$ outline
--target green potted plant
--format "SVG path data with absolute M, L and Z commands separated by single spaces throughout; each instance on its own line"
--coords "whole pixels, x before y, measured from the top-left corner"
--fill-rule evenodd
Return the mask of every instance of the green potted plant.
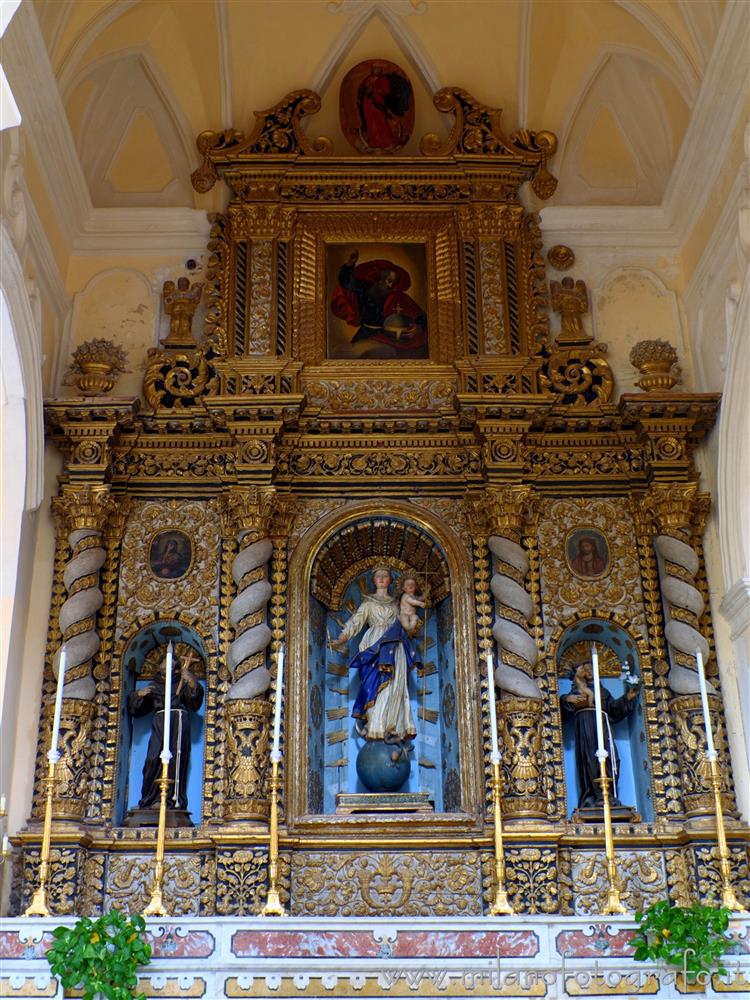
M 699 903 L 689 907 L 679 907 L 666 900 L 654 904 L 641 913 L 635 914 L 640 929 L 629 942 L 635 948 L 634 959 L 638 961 L 651 960 L 660 960 L 677 967 L 695 979 L 698 975 L 706 976 L 713 972 L 725 974 L 727 969 L 721 964 L 721 957 L 730 949 L 730 939 L 727 934 L 730 913 L 729 909 Z
M 137 985 L 136 969 L 148 963 L 151 957 L 151 946 L 145 941 L 145 920 L 140 914 L 127 917 L 115 908 L 95 920 L 83 917 L 72 927 L 58 927 L 53 932 L 54 942 L 46 954 L 53 974 L 57 976 L 65 990 L 83 988 L 83 1000 L 96 1000 L 101 997 L 107 1000 L 133 1000 L 133 991 Z M 134 1000 L 146 1000 L 145 994 L 139 993 Z

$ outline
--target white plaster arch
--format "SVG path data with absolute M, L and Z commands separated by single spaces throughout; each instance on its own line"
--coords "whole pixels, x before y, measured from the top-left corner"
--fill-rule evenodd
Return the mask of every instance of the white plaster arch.
M 117 157 L 121 141 L 127 134 L 130 121 L 135 113 L 140 112 L 150 118 L 162 141 L 163 148 L 171 163 L 174 175 L 164 191 L 180 186 L 192 201 L 193 191 L 186 179 L 198 161 L 191 123 L 162 71 L 152 50 L 146 42 L 123 48 L 94 60 L 72 79 L 69 92 L 88 79 L 99 77 L 111 67 L 113 73 L 122 72 L 128 63 L 137 67 L 154 98 L 150 107 L 141 102 L 125 101 L 115 96 L 108 106 L 102 106 L 102 96 L 95 89 L 88 103 L 78 132 L 77 151 L 93 195 L 97 184 L 106 179 L 107 172 Z M 111 141 L 103 146 L 99 119 L 115 123 L 115 127 L 107 129 Z M 145 198 L 142 192 L 133 197 L 120 194 L 120 198 L 127 203 L 132 200 L 140 206 Z M 163 113 L 167 126 L 161 128 L 159 119 Z M 103 87 L 108 88 L 110 78 L 106 78 Z
M 661 45 L 675 63 L 683 77 L 683 86 L 687 88 L 690 94 L 691 103 L 695 100 L 700 84 L 700 75 L 692 59 L 680 41 L 666 23 L 653 10 L 640 0 L 614 0 L 615 4 L 619 6 L 642 25 Z
M 660 63 L 649 53 L 634 47 L 616 44 L 604 44 L 591 64 L 589 71 L 581 74 L 580 82 L 569 103 L 568 109 L 562 117 L 563 126 L 560 130 L 558 151 L 556 155 L 556 162 L 562 165 L 568 152 L 571 137 L 578 119 L 607 64 L 615 57 L 622 57 L 627 60 L 644 63 L 655 72 L 664 76 L 681 92 L 682 82 L 679 76 L 671 68 Z M 630 133 L 620 121 L 623 137 L 632 149 L 636 163 L 643 169 L 642 160 L 638 150 L 632 145 Z M 666 125 L 663 121 L 661 127 L 665 142 L 670 139 Z
M 0 258 L 4 262 L 0 272 L 0 283 L 7 305 L 20 368 L 24 402 L 26 445 L 26 472 L 24 496 L 24 509 L 29 511 L 38 509 L 44 494 L 43 456 L 44 448 L 43 419 L 42 356 L 41 329 L 31 299 L 23 268 L 6 225 L 3 221 L 0 225 Z
M 365 6 L 353 12 L 336 40 L 321 61 L 312 78 L 310 89 L 321 95 L 325 92 L 352 46 L 360 36 L 372 18 L 379 18 L 391 33 L 406 57 L 417 72 L 428 93 L 433 94 L 443 86 L 438 70 L 418 40 L 401 17 L 380 0 L 376 0 L 371 6 Z
M 66 97 L 79 63 L 87 50 L 91 47 L 102 32 L 129 10 L 138 4 L 139 0 L 114 0 L 99 10 L 91 17 L 72 43 L 61 60 L 57 74 L 60 93 Z

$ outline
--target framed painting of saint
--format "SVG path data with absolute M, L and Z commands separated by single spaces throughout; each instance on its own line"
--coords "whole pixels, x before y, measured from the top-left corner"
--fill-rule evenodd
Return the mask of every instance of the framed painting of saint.
M 565 551 L 568 568 L 575 576 L 581 579 L 596 579 L 607 575 L 610 569 L 610 553 L 608 541 L 603 533 L 597 529 L 589 527 L 581 527 L 568 533 L 565 543 Z
M 359 153 L 370 154 L 394 153 L 404 147 L 412 134 L 414 123 L 414 98 L 412 86 L 405 72 L 397 65 L 387 60 L 371 59 L 357 64 L 344 77 L 340 90 L 340 125 L 347 140 Z
M 346 243 L 326 245 L 327 301 L 327 359 L 401 360 L 430 358 L 427 307 L 426 253 L 424 244 L 394 243 Z
M 190 537 L 180 530 L 170 529 L 159 532 L 152 538 L 149 549 L 149 563 L 151 571 L 158 579 L 169 580 L 177 580 L 186 574 L 190 568 L 192 560 L 192 545 Z

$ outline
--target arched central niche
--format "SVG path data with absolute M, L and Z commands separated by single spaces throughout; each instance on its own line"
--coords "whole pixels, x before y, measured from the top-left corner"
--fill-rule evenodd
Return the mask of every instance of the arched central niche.
M 410 777 L 400 792 L 427 792 L 437 814 L 462 811 L 456 670 L 456 635 L 453 594 L 448 561 L 441 545 L 428 531 L 400 516 L 359 518 L 339 528 L 323 541 L 312 563 L 309 586 L 307 719 L 308 763 L 307 809 L 310 813 L 335 814 L 337 793 L 367 792 L 356 772 L 356 756 L 364 741 L 358 734 L 351 713 L 360 679 L 347 665 L 358 648 L 361 635 L 341 650 L 332 649 L 329 640 L 336 637 L 365 594 L 374 592 L 372 570 L 381 564 L 390 568 L 394 581 L 391 593 L 397 593 L 398 581 L 406 574 L 414 574 L 419 580 L 427 607 L 419 613 L 424 625 L 415 639 L 424 668 L 408 677 L 408 690 L 416 729 Z

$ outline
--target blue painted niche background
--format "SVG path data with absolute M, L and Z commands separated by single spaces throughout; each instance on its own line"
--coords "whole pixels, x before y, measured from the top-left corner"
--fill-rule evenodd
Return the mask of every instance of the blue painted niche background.
M 357 735 L 351 710 L 359 688 L 358 674 L 347 666 L 358 650 L 364 630 L 340 650 L 331 650 L 326 637 L 336 638 L 365 595 L 375 592 L 370 571 L 353 579 L 345 592 L 342 611 L 332 612 L 310 594 L 310 632 L 308 644 L 309 682 L 308 726 L 309 754 L 308 800 L 310 812 L 335 813 L 338 792 L 367 792 L 356 773 L 356 757 L 365 741 Z M 426 624 L 414 640 L 424 665 L 422 673 L 410 672 L 407 683 L 417 732 L 410 758 L 412 765 L 409 779 L 399 792 L 428 792 L 437 812 L 461 810 L 457 726 L 453 602 L 449 593 L 436 607 L 418 610 L 419 616 Z M 399 573 L 394 571 L 391 593 L 397 593 Z
M 129 694 L 150 682 L 139 676 L 148 655 L 158 647 L 162 647 L 160 656 L 166 657 L 168 642 L 192 646 L 204 665 L 208 660 L 206 648 L 200 636 L 192 629 L 176 620 L 160 620 L 143 627 L 128 643 L 123 658 L 123 683 L 121 699 L 121 749 L 118 761 L 116 808 L 117 822 L 121 824 L 129 809 L 137 806 L 141 796 L 143 770 L 151 729 L 152 715 L 134 719 L 130 717 L 127 704 Z M 188 809 L 195 824 L 200 823 L 202 812 L 203 763 L 206 700 L 205 696 L 199 712 L 191 713 L 191 751 L 188 772 Z M 205 690 L 205 682 L 198 680 Z
M 617 782 L 618 798 L 622 804 L 634 806 L 641 815 L 644 822 L 652 822 L 654 818 L 650 768 L 648 755 L 642 692 L 640 692 L 634 712 L 627 718 L 612 726 L 612 734 L 620 760 L 620 769 Z M 628 663 L 631 673 L 642 678 L 636 645 L 630 635 L 621 627 L 610 621 L 591 618 L 580 621 L 563 634 L 557 658 L 561 658 L 569 647 L 579 642 L 596 643 L 614 650 L 620 663 Z M 563 741 L 567 812 L 569 818 L 578 805 L 579 792 L 575 761 L 574 717 L 563 717 Z M 602 684 L 613 697 L 618 698 L 625 692 L 622 676 L 601 678 Z M 559 681 L 560 698 L 569 693 L 572 686 L 571 678 L 561 677 Z

